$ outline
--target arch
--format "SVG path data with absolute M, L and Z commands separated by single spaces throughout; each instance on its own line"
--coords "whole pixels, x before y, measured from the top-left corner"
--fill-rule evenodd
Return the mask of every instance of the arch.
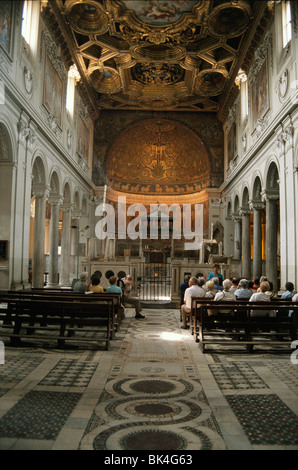
M 74 210 L 79 211 L 81 207 L 80 204 L 80 200 L 79 191 L 77 190 L 75 190 L 74 199 L 73 198 L 74 206 Z
M 233 213 L 237 213 L 239 212 L 240 204 L 239 197 L 237 193 L 234 199 Z
M 46 167 L 42 158 L 39 154 L 33 159 L 32 172 L 32 188 L 46 188 L 47 175 Z
M 0 123 L 0 163 L 5 162 L 13 162 L 12 142 L 8 129 L 6 125 L 2 123 Z
M 60 184 L 59 177 L 56 171 L 53 171 L 51 175 L 50 182 L 50 196 L 59 196 L 60 194 Z
M 241 207 L 244 209 L 248 209 L 249 205 L 249 191 L 247 186 L 245 186 L 245 187 L 242 194 L 242 202 Z
M 260 177 L 261 176 L 257 175 L 254 180 L 252 190 L 252 199 L 256 201 L 260 201 L 261 199 L 262 186 L 262 182 Z
M 87 216 L 88 214 L 88 202 L 87 197 L 88 196 L 84 195 L 82 201 L 82 206 L 81 204 L 82 210 L 82 215 Z
M 266 182 L 266 191 L 279 191 L 279 173 L 278 168 L 275 162 L 271 161 L 267 171 Z
M 65 181 L 63 187 L 63 193 L 62 191 L 63 197 L 63 203 L 66 204 L 71 204 L 71 192 L 70 183 L 67 181 Z
M 232 202 L 230 201 L 228 201 L 227 207 L 226 218 L 229 218 L 229 220 L 232 216 Z

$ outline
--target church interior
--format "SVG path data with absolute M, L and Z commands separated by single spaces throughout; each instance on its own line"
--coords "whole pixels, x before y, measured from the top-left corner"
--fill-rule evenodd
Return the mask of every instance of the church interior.
M 134 451 L 161 451 L 191 458 L 193 450 L 298 450 L 298 391 L 297 328 L 298 308 L 281 300 L 292 282 L 294 296 L 298 288 L 298 2 L 287 0 L 218 0 L 178 1 L 142 0 L 1 0 L 0 5 L 0 450 L 94 450 L 115 451 L 115 455 L 134 455 Z M 286 331 L 262 323 L 254 346 L 240 315 L 242 305 L 222 332 L 220 319 L 212 338 L 205 341 L 200 322 L 207 310 L 200 302 L 190 315 L 188 328 L 181 329 L 182 285 L 187 277 L 207 281 L 216 263 L 224 280 L 268 280 L 277 319 L 288 327 Z M 108 294 L 111 278 L 122 279 L 132 276 L 131 300 L 121 312 Z M 75 286 L 86 281 L 86 292 L 95 272 L 105 293 L 75 296 Z M 98 339 L 98 330 L 105 332 L 104 341 Z

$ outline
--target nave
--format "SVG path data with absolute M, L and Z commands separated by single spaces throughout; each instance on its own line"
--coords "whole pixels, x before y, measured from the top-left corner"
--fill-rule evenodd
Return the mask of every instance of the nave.
M 245 350 L 214 346 L 212 351 L 203 355 L 189 330 L 180 330 L 180 314 L 178 309 L 162 308 L 143 308 L 145 319 L 135 320 L 133 309 L 126 309 L 126 316 L 108 350 L 69 347 L 62 350 L 45 343 L 14 348 L 5 344 L 5 364 L 0 364 L 0 450 L 100 450 L 98 463 L 102 463 L 106 451 L 131 451 L 131 456 L 136 451 L 259 450 L 298 450 L 298 365 L 291 363 L 291 351 L 271 350 L 263 346 L 249 355 Z

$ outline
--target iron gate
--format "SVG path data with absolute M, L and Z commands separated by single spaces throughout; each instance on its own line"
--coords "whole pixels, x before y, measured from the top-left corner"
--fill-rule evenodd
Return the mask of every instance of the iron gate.
M 140 300 L 162 301 L 171 300 L 171 266 L 169 263 L 165 264 L 159 263 L 141 263 L 140 268 L 138 280 L 138 288 Z

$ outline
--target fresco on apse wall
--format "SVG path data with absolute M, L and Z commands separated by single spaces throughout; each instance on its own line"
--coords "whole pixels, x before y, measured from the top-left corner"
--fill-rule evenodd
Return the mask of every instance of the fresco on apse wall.
M 99 186 L 106 183 L 107 169 L 113 172 L 113 188 L 127 192 L 138 192 L 173 194 L 188 192 L 196 192 L 208 187 L 219 187 L 223 181 L 223 136 L 222 125 L 212 114 L 196 115 L 192 113 L 180 113 L 152 112 L 102 111 L 101 116 L 95 124 L 94 137 L 94 153 L 92 177 L 94 184 Z M 176 179 L 175 184 L 170 181 L 175 174 L 178 178 L 177 166 L 178 154 L 186 155 L 187 160 L 190 148 L 195 154 L 196 166 L 202 160 L 202 173 L 192 180 L 185 169 L 186 181 L 181 182 Z M 130 160 L 138 163 L 137 167 L 130 171 L 131 181 L 120 177 L 119 162 L 125 160 L 128 148 L 139 148 L 142 155 L 146 149 L 146 157 L 143 162 L 138 156 Z M 140 125 L 139 132 L 137 123 L 156 120 L 161 121 L 165 120 L 175 125 L 166 132 L 166 128 L 154 132 Z M 141 175 L 148 174 L 148 181 L 141 180 Z M 110 158 L 118 159 L 117 163 L 111 164 Z M 133 136 L 133 140 L 126 139 L 129 135 Z M 169 167 L 164 165 L 168 158 Z M 208 157 L 208 171 L 205 166 Z M 149 143 L 146 147 L 145 136 Z M 173 137 L 166 141 L 166 136 Z M 193 141 L 191 146 L 187 140 Z M 188 136 L 188 140 L 185 137 L 185 131 Z M 190 169 L 193 164 L 189 163 Z M 125 141 L 129 142 L 127 147 Z M 193 173 L 192 169 L 189 173 Z
M 141 21 L 148 24 L 161 26 L 178 21 L 181 17 L 183 13 L 192 11 L 192 7 L 199 2 L 184 0 L 170 1 L 148 0 L 138 1 L 122 0 L 128 10 L 132 10 Z

